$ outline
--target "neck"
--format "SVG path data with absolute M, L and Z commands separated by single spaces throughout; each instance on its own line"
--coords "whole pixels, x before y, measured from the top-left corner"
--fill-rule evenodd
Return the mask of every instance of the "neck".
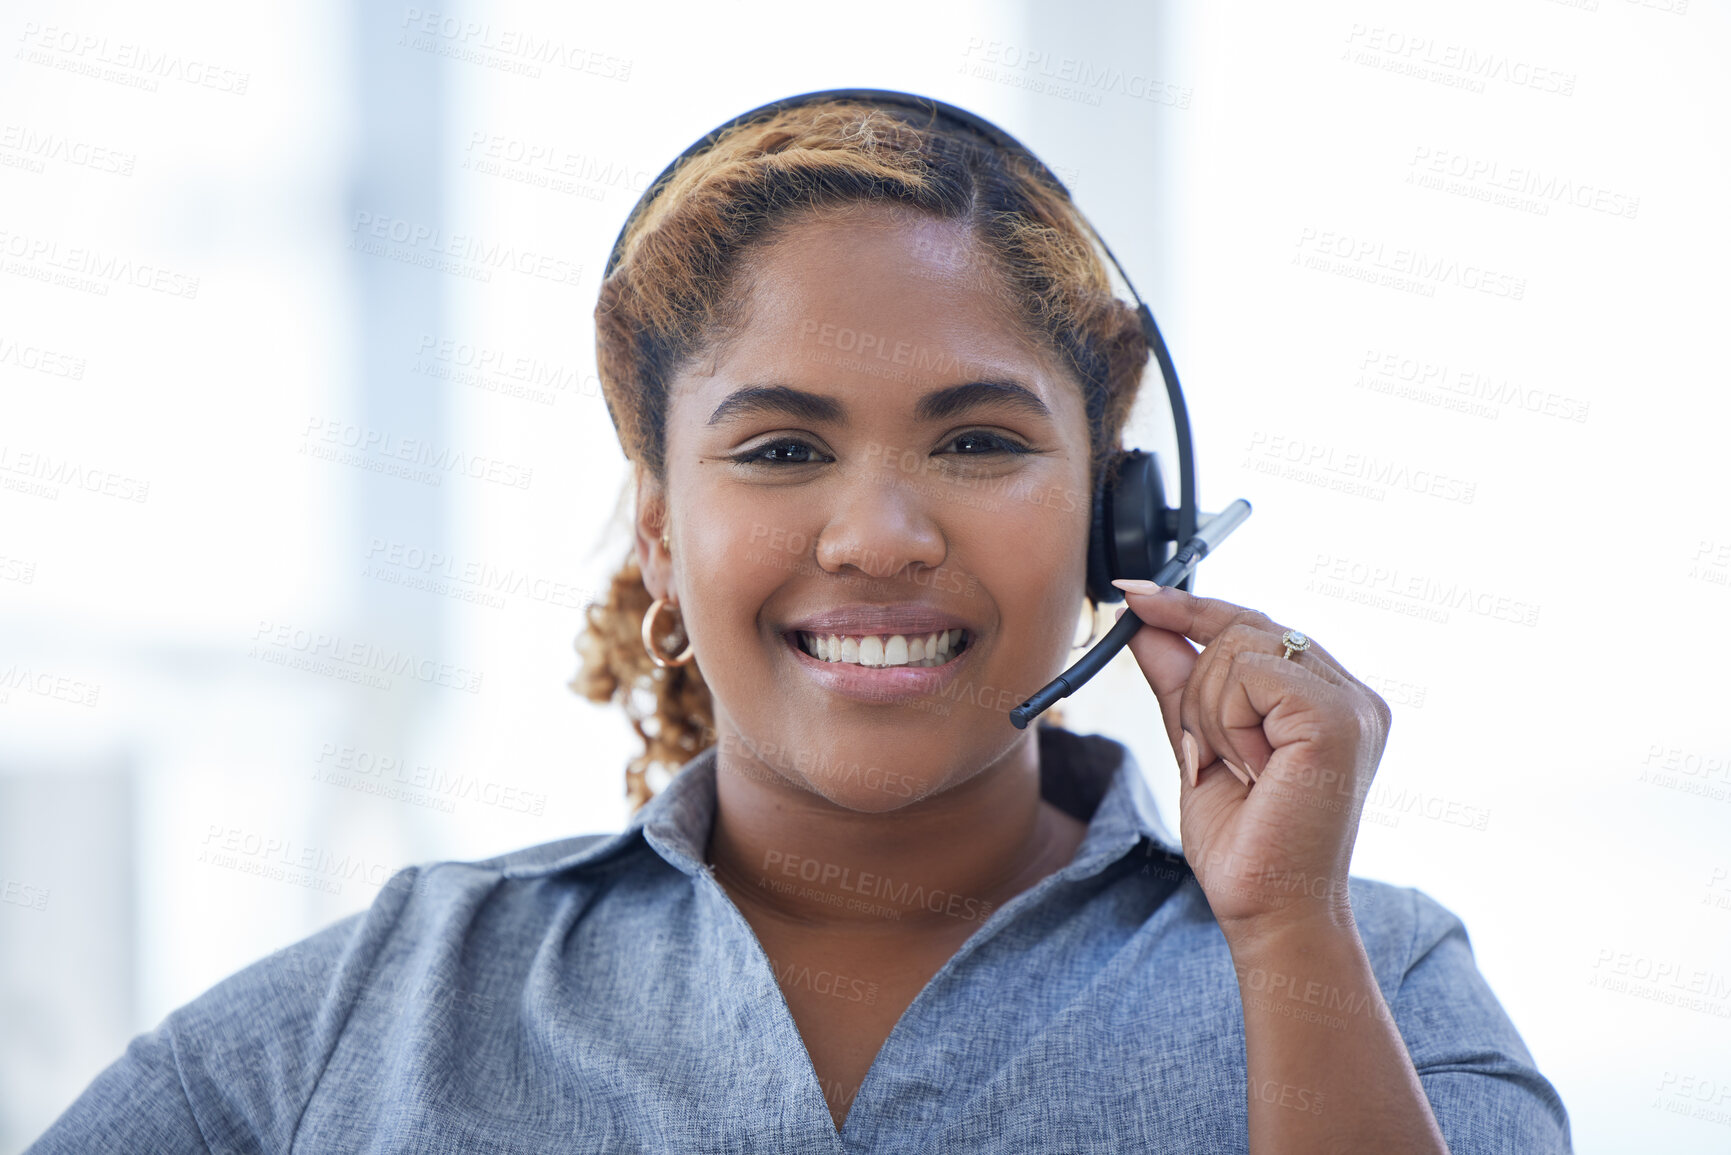
M 1032 731 L 1001 758 L 958 785 L 895 810 L 875 813 L 846 809 L 761 765 L 741 765 L 738 743 L 721 743 L 716 769 L 717 807 L 707 857 L 718 878 L 740 905 L 805 928 L 869 934 L 960 933 L 985 921 L 998 906 L 1071 860 L 1086 825 L 1041 800 L 1038 739 Z

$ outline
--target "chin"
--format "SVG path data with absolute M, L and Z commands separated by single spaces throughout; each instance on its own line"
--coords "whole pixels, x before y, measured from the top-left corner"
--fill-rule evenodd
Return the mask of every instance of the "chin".
M 825 770 L 815 768 L 804 771 L 798 776 L 807 788 L 839 807 L 864 813 L 881 813 L 900 809 L 934 792 L 937 785 L 921 775 L 844 761 Z

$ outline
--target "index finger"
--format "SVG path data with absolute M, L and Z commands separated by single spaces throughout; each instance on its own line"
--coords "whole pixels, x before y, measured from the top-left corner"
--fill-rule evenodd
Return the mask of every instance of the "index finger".
M 1244 615 L 1261 613 L 1223 600 L 1196 596 L 1174 586 L 1162 586 L 1150 581 L 1118 579 L 1112 583 L 1137 599 L 1130 607 L 1144 623 L 1178 633 L 1205 646 L 1212 643 L 1227 627 Z
M 1247 619 L 1272 633 L 1277 653 L 1281 651 L 1279 635 L 1285 628 L 1262 612 L 1224 600 L 1197 596 L 1176 587 L 1160 586 L 1153 582 L 1121 579 L 1112 583 L 1125 591 L 1131 609 L 1144 624 L 1178 633 L 1207 647 L 1232 625 Z M 1311 637 L 1309 647 L 1302 652 L 1304 657 L 1313 658 L 1336 678 L 1356 685 L 1357 680 Z

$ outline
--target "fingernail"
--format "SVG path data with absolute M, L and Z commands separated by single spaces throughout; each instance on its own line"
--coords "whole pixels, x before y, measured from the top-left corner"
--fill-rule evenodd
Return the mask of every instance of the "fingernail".
M 1181 740 L 1186 778 L 1192 788 L 1196 787 L 1198 783 L 1199 765 L 1199 750 L 1196 742 L 1188 731 L 1184 729 Z
M 1148 595 L 1156 593 L 1166 588 L 1152 581 L 1137 579 L 1113 579 L 1111 584 L 1126 592 Z
M 1241 768 L 1230 760 L 1222 757 L 1221 761 L 1228 766 L 1229 770 L 1238 778 L 1241 783 L 1247 786 L 1252 786 L 1252 780 L 1244 769 Z
M 1242 764 L 1242 768 L 1251 779 L 1253 783 L 1259 781 L 1259 775 L 1247 760 Z

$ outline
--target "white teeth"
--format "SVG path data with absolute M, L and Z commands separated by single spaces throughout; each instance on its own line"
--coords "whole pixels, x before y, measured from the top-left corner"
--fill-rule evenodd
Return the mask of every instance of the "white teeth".
M 798 633 L 800 647 L 808 653 L 826 662 L 842 662 L 876 668 L 892 666 L 936 666 L 948 661 L 959 649 L 964 630 L 952 629 L 925 635 L 900 635 L 848 637 L 837 635 L 822 636 L 803 632 Z

